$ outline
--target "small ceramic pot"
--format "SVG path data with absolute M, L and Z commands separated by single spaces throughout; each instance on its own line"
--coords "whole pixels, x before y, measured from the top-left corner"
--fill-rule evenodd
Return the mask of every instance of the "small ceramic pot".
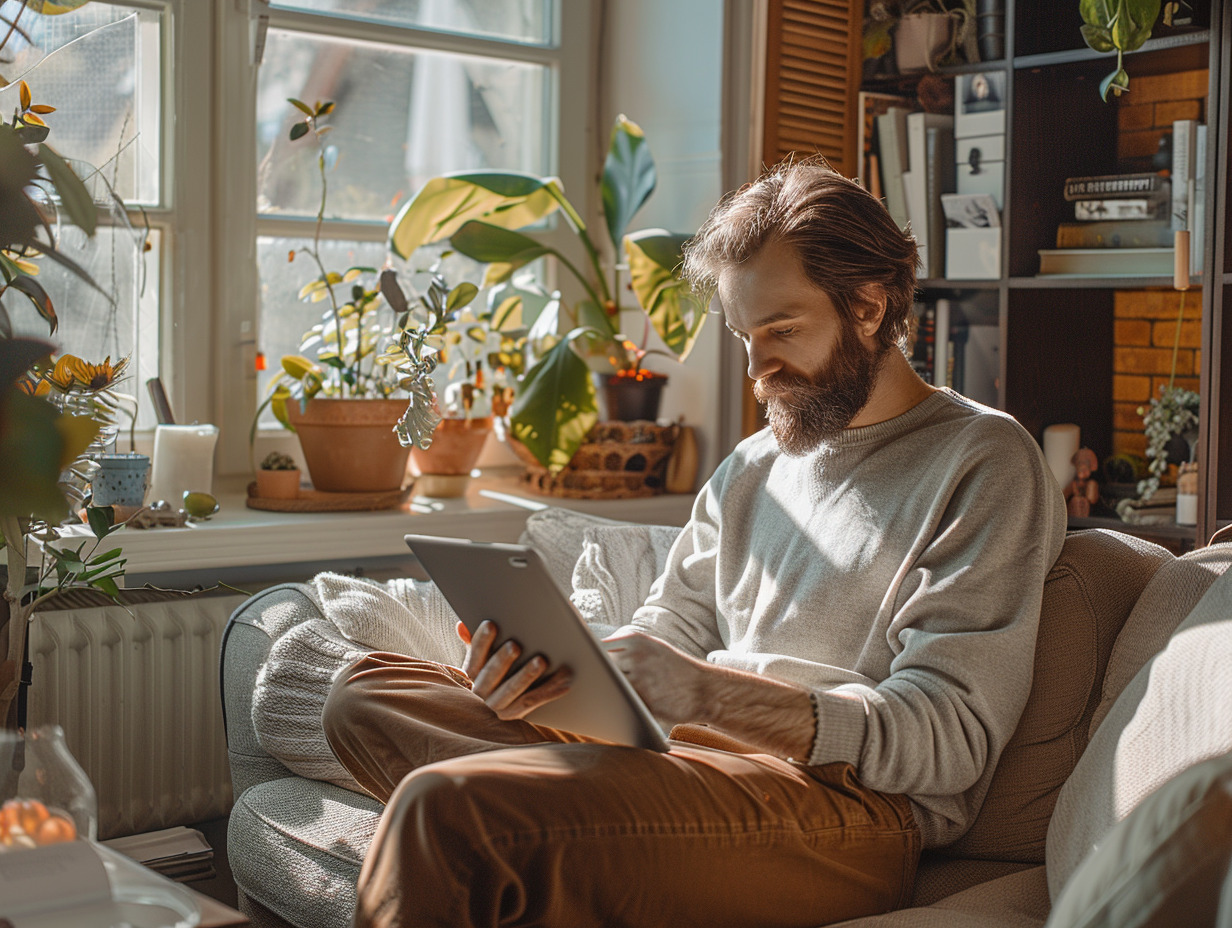
M 98 458 L 99 467 L 92 479 L 93 506 L 115 506 L 140 507 L 143 503 L 148 484 L 148 477 L 150 469 L 150 459 L 146 454 L 132 453 L 101 454 Z
M 461 496 L 466 493 L 471 472 L 493 427 L 493 416 L 469 418 L 443 418 L 436 428 L 431 446 L 427 449 L 411 448 L 411 471 L 415 478 L 415 495 L 446 498 Z
M 256 474 L 257 492 L 257 497 L 264 499 L 293 499 L 298 497 L 301 475 L 299 470 L 275 470 L 259 469 Z
M 895 59 L 900 73 L 929 70 L 938 58 L 950 44 L 955 22 L 949 14 L 928 12 L 904 15 L 896 27 L 894 37 Z

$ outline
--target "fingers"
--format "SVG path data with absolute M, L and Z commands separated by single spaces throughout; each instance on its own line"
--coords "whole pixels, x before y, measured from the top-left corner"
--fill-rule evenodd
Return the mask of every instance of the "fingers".
M 485 620 L 477 628 L 469 643 L 464 659 L 462 669 L 465 674 L 474 682 L 488 661 L 490 650 L 496 639 L 498 631 L 494 623 Z
M 495 710 L 502 719 L 522 718 L 536 708 L 559 698 L 569 691 L 572 681 L 572 674 L 568 668 L 559 668 L 532 688 L 526 691 L 503 708 Z
M 521 655 L 521 649 L 517 642 L 507 641 L 498 649 L 490 654 L 486 662 L 472 679 L 472 691 L 486 701 L 504 680 L 507 673 Z

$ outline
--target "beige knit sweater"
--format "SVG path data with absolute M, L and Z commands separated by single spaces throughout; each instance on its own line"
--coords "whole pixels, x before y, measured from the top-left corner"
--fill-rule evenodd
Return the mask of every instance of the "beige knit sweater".
M 707 483 L 634 625 L 710 662 L 800 683 L 818 694 L 819 717 L 809 764 L 850 761 L 866 786 L 911 797 L 926 846 L 949 844 L 965 831 L 981 804 L 999 756 L 1018 722 L 1029 693 L 1044 579 L 1062 546 L 1066 523 L 1063 498 L 1034 441 L 1013 418 L 942 390 L 894 420 L 846 431 L 805 458 L 782 455 L 768 430 L 743 441 Z

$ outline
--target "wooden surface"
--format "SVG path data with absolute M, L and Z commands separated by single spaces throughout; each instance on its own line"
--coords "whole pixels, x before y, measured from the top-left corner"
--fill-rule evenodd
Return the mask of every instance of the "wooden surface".
M 333 493 L 301 488 L 298 496 L 292 499 L 261 498 L 256 495 L 256 481 L 248 485 L 246 504 L 248 508 L 267 511 L 286 512 L 318 512 L 375 511 L 399 508 L 407 502 L 411 495 L 411 489 L 374 493 Z

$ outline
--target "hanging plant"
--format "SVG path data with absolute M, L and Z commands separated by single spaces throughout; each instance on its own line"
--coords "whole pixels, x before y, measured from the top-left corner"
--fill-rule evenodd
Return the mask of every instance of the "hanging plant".
M 1079 9 L 1084 22 L 1081 32 L 1086 45 L 1099 52 L 1117 51 L 1117 69 L 1100 82 L 1100 97 L 1106 101 L 1110 90 L 1117 96 L 1129 89 L 1129 77 L 1123 63 L 1123 54 L 1139 48 L 1150 38 L 1154 24 L 1159 16 L 1161 4 L 1160 0 L 1080 0 Z

